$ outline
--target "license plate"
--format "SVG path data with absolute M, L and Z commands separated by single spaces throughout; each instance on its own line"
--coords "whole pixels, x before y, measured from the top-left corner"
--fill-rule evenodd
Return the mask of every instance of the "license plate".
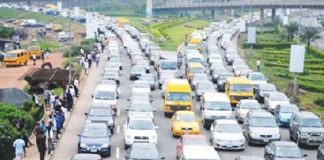
M 97 149 L 91 149 L 90 152 L 96 153 L 97 151 Z
M 264 139 L 264 142 L 269 142 L 269 140 L 268 139 Z
M 227 145 L 227 147 L 231 148 L 232 147 L 234 146 L 232 145 Z

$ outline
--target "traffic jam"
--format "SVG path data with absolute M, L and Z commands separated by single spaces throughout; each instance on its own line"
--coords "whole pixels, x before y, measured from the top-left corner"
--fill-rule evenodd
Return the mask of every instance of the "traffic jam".
M 89 154 L 96 156 L 108 157 L 108 159 L 142 159 L 149 160 L 168 159 L 191 160 L 208 160 L 233 159 L 237 160 L 286 159 L 299 160 L 306 159 L 309 155 L 302 149 L 306 147 L 313 147 L 312 151 L 316 150 L 324 140 L 324 130 L 319 117 L 312 112 L 300 110 L 299 106 L 290 102 L 289 98 L 267 79 L 262 72 L 253 71 L 240 55 L 236 39 L 239 32 L 239 19 L 234 19 L 230 21 L 212 22 L 211 25 L 200 30 L 195 30 L 176 51 L 164 51 L 153 41 L 150 35 L 143 33 L 127 23 L 123 24 L 117 23 L 116 19 L 112 19 L 104 26 L 105 38 L 108 42 L 104 52 L 105 56 L 101 80 L 92 96 L 92 105 L 88 113 L 84 113 L 87 118 L 84 128 L 79 136 L 78 151 L 78 156 L 85 156 Z M 262 155 L 253 152 L 252 148 L 258 148 Z M 251 150 L 249 154 L 245 154 L 245 150 Z M 231 154 L 230 158 L 225 154 Z M 229 150 L 233 152 L 225 152 Z

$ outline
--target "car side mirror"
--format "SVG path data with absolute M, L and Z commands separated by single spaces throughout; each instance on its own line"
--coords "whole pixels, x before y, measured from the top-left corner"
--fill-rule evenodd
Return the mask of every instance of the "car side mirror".
M 303 157 L 307 157 L 308 155 L 307 154 L 303 154 Z
M 92 96 L 91 94 L 91 98 L 94 98 L 93 94 Z
M 85 113 L 83 114 L 87 116 L 88 114 L 89 113 Z

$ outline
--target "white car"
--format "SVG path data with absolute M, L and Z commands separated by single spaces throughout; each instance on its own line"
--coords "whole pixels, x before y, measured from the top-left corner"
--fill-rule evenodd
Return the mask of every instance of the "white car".
M 197 82 L 205 81 L 209 81 L 207 74 L 201 73 L 203 74 L 196 73 L 195 75 L 194 73 L 191 83 L 192 90 L 194 90 L 195 89 L 197 84 L 199 83 Z
M 99 84 L 101 85 L 97 85 L 94 95 L 92 96 L 93 98 L 92 103 L 95 104 L 102 105 L 111 106 L 116 113 L 117 104 L 118 92 L 116 88 L 116 86 L 111 85 Z
M 239 150 L 244 150 L 245 148 L 245 138 L 242 132 L 242 130 L 238 123 L 234 120 L 230 120 L 221 119 L 214 121 L 215 122 L 211 125 L 210 132 L 210 139 L 215 149 L 220 149 Z
M 150 87 L 150 83 L 148 81 L 142 80 L 136 80 L 132 86 L 132 90 L 131 88 L 132 93 L 137 92 L 141 92 L 150 93 L 151 91 Z
M 268 97 L 265 97 L 265 103 L 264 103 L 267 110 L 270 110 L 268 111 L 273 112 L 277 105 L 282 104 L 289 104 L 290 102 L 288 98 L 284 93 L 280 92 L 273 92 L 271 93 L 270 93 Z
M 129 118 L 124 126 L 123 125 L 124 131 L 124 147 L 125 149 L 132 145 L 134 143 L 144 143 L 157 144 L 158 138 L 156 130 L 158 127 L 154 125 L 152 119 L 147 117 L 129 117 Z
M 266 84 L 267 83 L 267 79 L 265 77 L 263 73 L 257 72 L 250 72 L 247 76 L 247 77 L 251 82 L 254 86 L 262 84 Z
M 154 113 L 153 113 L 155 110 L 149 102 L 144 102 L 146 101 L 142 102 L 142 101 L 140 102 L 136 102 L 131 104 L 130 107 L 126 109 L 128 117 L 140 116 L 147 117 L 153 119 L 154 117 Z
M 243 122 L 245 120 L 247 113 L 251 110 L 261 110 L 261 106 L 256 100 L 248 99 L 242 99 L 237 105 L 235 111 L 236 117 L 239 122 Z

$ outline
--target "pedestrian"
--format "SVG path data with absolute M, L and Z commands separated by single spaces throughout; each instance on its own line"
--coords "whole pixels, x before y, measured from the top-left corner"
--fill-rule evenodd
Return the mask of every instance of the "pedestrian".
M 57 136 L 57 124 L 56 115 L 54 114 L 55 115 L 51 115 L 53 114 L 49 115 L 49 123 L 50 121 L 52 123 L 52 127 L 51 128 L 53 133 L 52 134 L 52 143 L 54 143 L 58 140 L 56 140 Z
M 15 150 L 15 160 L 24 160 L 22 159 L 26 156 L 25 152 L 26 154 L 25 147 L 25 143 L 21 136 L 22 135 L 18 135 L 16 140 L 13 143 L 13 147 Z
M 90 68 L 92 63 L 92 54 L 90 52 L 87 56 L 88 64 L 88 68 Z M 92 52 L 93 54 L 93 51 Z
M 45 57 L 48 58 L 49 58 L 49 56 L 51 52 L 47 47 Z
M 56 121 L 56 129 L 57 133 L 56 135 L 56 139 L 59 139 L 58 135 L 61 133 L 61 128 L 62 130 L 63 126 L 65 120 L 64 113 L 60 111 L 58 111 L 58 113 L 57 111 L 55 115 Z
M 38 97 L 34 92 L 32 99 L 33 99 L 33 101 L 37 107 L 39 106 L 39 102 Z
M 100 56 L 99 52 L 98 54 L 96 54 L 95 58 L 96 64 L 97 69 L 99 66 Z
M 44 99 L 46 105 L 50 104 L 50 97 L 51 95 L 50 90 L 49 90 L 46 88 L 45 88 L 43 93 Z
M 32 56 L 33 61 L 33 65 L 36 65 L 36 60 L 37 58 L 34 52 Z
M 73 82 L 75 93 L 75 97 L 78 97 L 79 89 L 79 81 L 77 76 L 76 75 Z
M 68 112 L 69 111 L 72 109 L 73 103 L 73 97 L 69 89 L 68 92 L 66 94 L 67 108 Z
M 54 150 L 53 139 L 53 128 L 52 130 L 53 126 L 53 121 L 49 121 L 49 125 L 47 127 L 47 133 L 48 147 L 47 146 L 48 150 L 48 154 L 52 154 L 52 150 Z
M 260 72 L 261 70 L 261 61 L 259 57 L 256 62 L 257 64 L 257 72 Z
M 85 53 L 83 48 L 80 48 L 80 53 L 82 56 L 83 57 Z
M 84 63 L 83 67 L 84 66 L 85 75 L 86 74 L 88 74 L 89 64 L 89 60 L 85 60 Z
M 33 143 L 31 143 L 28 137 L 28 135 L 25 129 L 25 120 L 26 119 L 22 118 L 16 123 L 17 132 L 18 131 L 21 133 L 22 137 L 23 141 L 24 140 L 26 148 L 27 147 L 32 146 L 33 146 Z M 28 145 L 29 143 L 29 146 Z
M 56 95 L 55 97 L 54 92 L 52 92 L 50 96 L 50 99 L 51 109 L 53 112 L 55 105 L 56 107 L 55 103 L 56 105 Z
M 45 59 L 45 55 L 44 50 L 41 50 L 41 51 L 42 64 L 44 64 Z
M 34 134 L 36 138 L 36 142 L 38 150 L 40 154 L 40 160 L 44 160 L 46 151 L 46 137 L 44 135 L 44 131 L 42 127 L 41 127 L 39 122 L 37 122 L 35 127 L 33 131 Z

